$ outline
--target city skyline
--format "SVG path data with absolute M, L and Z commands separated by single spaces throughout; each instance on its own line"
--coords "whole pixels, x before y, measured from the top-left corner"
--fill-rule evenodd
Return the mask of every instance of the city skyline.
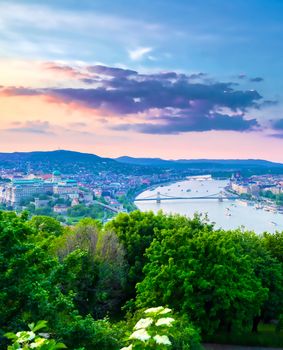
M 67 149 L 113 158 L 125 155 L 136 157 L 158 157 L 166 159 L 194 158 L 237 159 L 256 158 L 282 162 L 283 130 L 282 96 L 283 86 L 283 63 L 280 57 L 283 47 L 282 2 L 273 0 L 227 2 L 219 0 L 200 1 L 189 4 L 185 1 L 136 1 L 134 9 L 128 0 L 109 3 L 102 1 L 69 1 L 48 1 L 26 1 L 0 1 L 0 26 L 2 33 L 0 40 L 0 101 L 1 107 L 0 152 Z

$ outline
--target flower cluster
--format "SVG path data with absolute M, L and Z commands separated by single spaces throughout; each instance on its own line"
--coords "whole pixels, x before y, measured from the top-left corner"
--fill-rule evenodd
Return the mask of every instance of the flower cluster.
M 121 349 L 122 350 L 147 349 L 163 349 L 167 348 L 171 346 L 171 342 L 168 335 L 170 335 L 170 329 L 175 320 L 170 314 L 172 310 L 161 306 L 157 307 L 150 308 L 144 311 L 144 313 L 147 317 L 139 320 L 134 327 L 134 332 L 130 335 L 129 339 L 132 343 L 130 345 Z
M 54 340 L 49 340 L 49 333 L 40 333 L 38 336 L 35 332 L 42 328 L 45 328 L 47 323 L 46 321 L 39 321 L 36 325 L 33 323 L 29 324 L 30 331 L 21 331 L 16 333 L 6 333 L 5 336 L 13 341 L 12 345 L 8 346 L 8 350 L 27 350 L 32 349 L 41 350 L 39 349 L 49 350 L 62 349 L 67 347 L 63 343 L 58 343 Z

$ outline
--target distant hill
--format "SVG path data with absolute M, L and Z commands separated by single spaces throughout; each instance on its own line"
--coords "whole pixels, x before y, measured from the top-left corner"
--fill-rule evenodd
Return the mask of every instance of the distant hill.
M 232 170 L 253 169 L 276 169 L 283 169 L 283 164 L 279 163 L 272 162 L 264 160 L 252 159 L 241 160 L 233 159 L 224 160 L 222 159 L 192 159 L 166 160 L 158 158 L 136 158 L 124 156 L 122 157 L 116 158 L 116 161 L 126 164 L 147 166 L 167 168 L 183 168 L 194 169 Z
M 20 161 L 24 160 L 33 162 L 34 161 L 74 161 L 72 160 L 79 161 L 84 161 L 99 162 L 103 160 L 108 160 L 113 162 L 113 160 L 106 158 L 102 158 L 96 155 L 87 153 L 82 153 L 73 151 L 61 150 L 54 151 L 46 151 L 24 152 L 4 153 L 0 153 L 0 161 Z
M 65 150 L 55 150 L 57 151 L 38 152 L 26 152 L 0 153 L 0 167 L 20 170 L 26 172 L 29 167 L 36 171 L 49 172 L 57 169 L 63 173 L 74 173 L 78 174 L 82 171 L 92 174 L 104 171 L 112 171 L 116 173 L 131 174 L 139 174 L 162 173 L 168 169 L 175 170 L 179 170 L 185 173 L 214 173 L 242 171 L 246 173 L 283 173 L 283 164 L 262 160 L 253 159 L 241 160 L 194 159 L 190 160 L 185 159 L 173 160 L 166 160 L 158 158 L 135 158 L 126 156 L 113 159 L 100 157 L 94 154 L 77 152 Z
M 62 150 L 56 150 L 58 151 L 38 152 L 26 152 L 4 153 L 0 153 L 0 166 L 7 168 L 15 168 L 21 170 L 25 170 L 29 166 L 34 170 L 40 170 L 46 172 L 55 170 L 59 170 L 64 173 L 72 173 L 80 171 L 80 168 L 88 169 L 92 172 L 96 172 L 104 170 L 118 170 L 131 168 L 131 166 L 126 164 L 121 164 L 110 158 L 103 158 L 93 154 Z

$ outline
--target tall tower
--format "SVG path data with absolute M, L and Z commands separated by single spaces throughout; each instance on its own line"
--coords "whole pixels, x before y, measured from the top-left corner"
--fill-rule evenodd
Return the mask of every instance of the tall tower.
M 157 200 L 156 198 L 156 203 L 161 203 L 161 201 L 160 192 L 157 192 L 157 198 L 156 196 Z

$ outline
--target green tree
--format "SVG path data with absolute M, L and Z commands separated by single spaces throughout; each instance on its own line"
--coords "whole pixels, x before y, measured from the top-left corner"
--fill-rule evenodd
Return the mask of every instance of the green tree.
M 195 324 L 201 328 L 203 334 L 210 334 L 221 328 L 228 330 L 250 327 L 254 317 L 260 314 L 261 307 L 268 296 L 268 288 L 263 287 L 261 279 L 254 271 L 254 263 L 251 255 L 246 252 L 246 236 L 239 230 L 234 231 L 212 230 L 210 226 L 196 227 L 194 221 L 199 220 L 195 218 L 183 227 L 179 227 L 172 230 L 164 229 L 156 233 L 156 238 L 148 249 L 146 255 L 149 261 L 144 267 L 145 279 L 137 285 L 138 294 L 136 303 L 138 307 L 154 305 L 161 303 L 166 304 L 182 314 L 189 314 Z
M 265 246 L 271 254 L 274 257 L 278 260 L 283 263 L 283 232 L 277 232 L 273 234 L 265 232 L 263 235 L 263 242 Z
M 147 260 L 147 258 L 144 253 L 154 239 L 157 231 L 167 228 L 170 229 L 176 227 L 181 227 L 187 224 L 188 219 L 182 216 L 176 215 L 164 215 L 161 211 L 156 215 L 152 212 L 146 212 L 134 211 L 129 214 L 121 213 L 104 226 L 106 230 L 114 231 L 123 245 L 126 251 L 126 257 L 129 267 L 127 295 L 128 300 L 135 297 L 135 289 L 136 283 L 142 281 L 144 276 L 143 272 L 143 268 Z M 193 221 L 198 226 L 203 224 L 199 221 Z
M 50 250 L 50 245 L 54 247 L 53 243 L 62 237 L 50 234 L 45 238 L 40 231 L 37 238 L 35 227 L 31 227 L 30 223 L 25 216 L 18 216 L 14 213 L 8 213 L 0 212 L 0 334 L 23 328 L 26 323 L 43 319 L 47 320 L 50 326 L 50 330 L 58 341 L 63 339 L 69 349 L 84 348 L 90 350 L 97 348 L 106 350 L 117 348 L 117 340 L 114 332 L 107 321 L 95 320 L 91 315 L 87 315 L 89 308 L 88 301 L 93 297 L 91 288 L 95 288 L 98 271 L 97 263 L 90 259 L 87 251 L 77 248 L 69 252 L 60 261 Z M 0 337 L 1 348 L 5 348 L 5 341 Z M 95 310 L 91 313 L 95 314 Z
M 34 216 L 30 221 L 30 226 L 34 228 L 38 232 L 43 232 L 48 234 L 52 234 L 56 236 L 60 236 L 63 232 L 63 228 L 59 222 L 55 219 L 51 217 L 47 216 Z
M 87 271 L 85 275 L 86 279 L 81 280 L 77 272 L 73 276 L 77 276 L 75 281 L 69 277 L 69 282 L 77 284 L 73 288 L 69 287 L 69 289 L 76 290 L 77 294 L 76 301 L 80 300 L 78 307 L 81 313 L 85 314 L 89 313 L 96 318 L 104 317 L 108 313 L 118 313 L 121 305 L 125 301 L 126 281 L 128 266 L 125 257 L 125 251 L 122 245 L 119 241 L 115 233 L 109 231 L 103 230 L 100 222 L 96 220 L 87 218 L 78 223 L 73 230 L 66 231 L 65 235 L 58 238 L 57 249 L 57 254 L 63 263 L 69 261 L 70 257 L 78 257 L 78 254 L 84 254 L 84 258 L 88 261 L 86 267 L 82 268 L 82 272 Z M 78 268 L 81 264 L 77 263 L 72 264 Z M 93 271 L 88 270 L 93 266 Z

